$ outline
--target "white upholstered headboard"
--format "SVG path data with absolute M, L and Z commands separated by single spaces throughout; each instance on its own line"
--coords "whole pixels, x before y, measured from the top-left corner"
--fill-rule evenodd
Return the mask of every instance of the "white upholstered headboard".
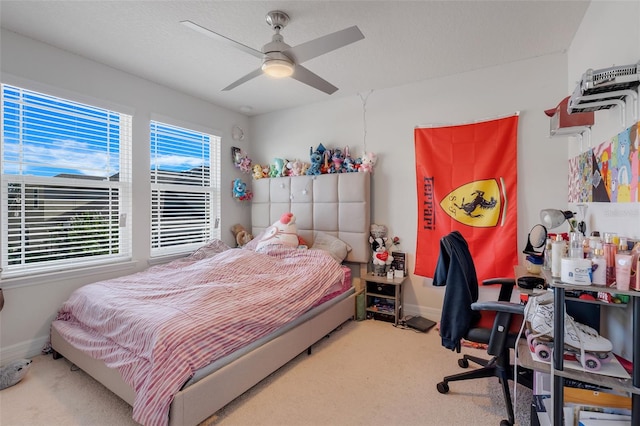
M 340 173 L 314 176 L 302 176 L 258 179 L 253 181 L 252 218 L 252 233 L 256 236 L 279 219 L 283 213 L 291 212 L 295 215 L 299 235 L 312 245 L 315 231 L 321 231 L 334 236 L 348 243 L 352 248 L 345 261 L 361 263 L 369 263 L 371 254 L 368 240 L 370 233 L 370 173 Z

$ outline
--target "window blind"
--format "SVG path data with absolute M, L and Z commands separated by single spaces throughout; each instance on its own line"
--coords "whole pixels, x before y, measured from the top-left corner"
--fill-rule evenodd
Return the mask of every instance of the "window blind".
M 220 207 L 219 162 L 220 138 L 213 135 L 167 124 L 152 120 L 150 124 L 151 154 L 151 255 L 162 255 L 193 250 L 212 238 L 219 238 L 218 220 Z
M 131 209 L 131 163 L 130 158 L 132 117 L 128 115 L 4 84 L 2 88 L 2 129 L 0 173 L 2 177 L 1 197 L 2 235 L 1 261 L 4 275 L 18 275 L 51 269 L 55 270 L 87 266 L 92 263 L 103 263 L 130 257 L 131 248 L 130 227 L 127 222 Z

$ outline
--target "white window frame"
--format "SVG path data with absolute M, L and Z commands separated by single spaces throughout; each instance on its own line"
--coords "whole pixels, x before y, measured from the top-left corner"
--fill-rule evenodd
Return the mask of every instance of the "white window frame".
M 0 263 L 3 278 L 13 278 L 64 270 L 75 270 L 91 266 L 123 262 L 131 259 L 131 227 L 127 223 L 127 218 L 131 217 L 131 156 L 132 116 L 85 101 L 64 98 L 45 90 L 34 91 L 17 84 L 7 84 L 3 82 L 1 89 L 2 103 L 0 154 L 0 173 L 2 177 L 0 215 L 1 238 Z M 80 108 L 74 112 L 66 112 L 64 118 L 76 115 L 80 124 L 85 117 L 83 109 L 103 112 L 111 116 L 118 115 L 118 150 L 104 150 L 117 158 L 118 178 L 114 179 L 115 170 L 109 170 L 111 162 L 102 169 L 95 169 L 91 173 L 104 173 L 102 179 L 86 179 L 69 171 L 84 169 L 86 162 L 67 163 L 70 157 L 62 156 L 44 161 L 28 155 L 28 150 L 36 147 L 26 135 L 27 128 L 25 107 L 29 104 L 24 95 L 33 96 L 40 99 L 52 99 L 66 106 L 76 105 Z M 54 236 L 60 234 L 60 223 L 77 223 L 69 234 L 69 240 L 78 242 L 72 246 L 86 250 L 83 256 L 58 254 L 41 261 L 26 261 L 28 230 L 24 226 L 29 209 L 33 213 L 36 207 L 43 211 L 42 215 L 56 221 L 50 229 L 40 228 Z M 44 146 L 52 152 L 62 147 L 62 140 L 85 145 L 88 155 L 99 154 L 103 152 L 100 148 L 89 148 L 89 136 L 83 141 L 80 130 L 73 132 L 61 131 L 62 117 L 59 123 L 55 120 L 62 112 L 51 104 L 42 105 L 42 111 L 48 111 L 51 127 L 43 136 Z M 5 89 L 18 91 L 22 94 L 19 101 L 6 100 L 11 103 L 20 105 L 18 119 L 20 128 L 17 143 L 5 141 L 5 115 L 10 113 L 5 109 Z M 107 246 L 87 243 L 90 233 L 84 231 L 83 225 L 91 226 L 92 232 L 98 227 L 110 235 L 117 233 L 117 244 L 110 240 Z M 12 222 L 21 221 L 21 228 L 13 236 L 18 238 L 19 248 L 15 243 L 15 238 L 11 243 L 14 255 L 10 256 L 9 233 L 10 213 Z M 29 199 L 26 191 L 28 187 L 41 189 L 46 194 L 40 209 L 33 196 Z M 91 203 L 100 203 L 104 208 L 99 216 L 108 218 L 105 223 L 96 222 L 92 210 L 85 207 Z M 20 196 L 14 196 L 13 202 L 19 202 L 18 208 L 9 213 L 9 186 L 20 188 Z M 57 171 L 56 175 L 46 176 L 31 172 L 30 168 L 46 166 Z M 55 238 L 38 240 L 42 244 L 52 248 L 51 252 L 62 251 Z M 104 121 L 104 129 L 109 131 L 114 122 Z M 54 198 L 46 198 L 48 194 L 55 194 L 57 205 L 52 208 Z M 76 215 L 70 216 L 71 206 L 76 206 Z M 89 215 L 89 219 L 82 219 L 80 210 Z M 88 201 L 93 194 L 101 194 L 92 201 Z M 105 204 L 105 193 L 112 193 Z M 72 198 L 82 193 L 82 200 Z M 104 144 L 110 143 L 111 139 L 106 138 Z M 69 188 L 69 193 L 65 193 L 64 188 Z M 42 222 L 33 226 L 43 226 Z
M 220 238 L 219 222 L 220 212 L 220 154 L 221 138 L 212 131 L 192 124 L 178 123 L 174 120 L 152 117 L 149 128 L 150 132 L 150 151 L 151 217 L 150 242 L 152 258 L 191 252 L 213 238 Z M 180 159 L 171 162 L 181 164 L 183 168 L 176 167 L 170 172 L 165 159 L 169 156 Z

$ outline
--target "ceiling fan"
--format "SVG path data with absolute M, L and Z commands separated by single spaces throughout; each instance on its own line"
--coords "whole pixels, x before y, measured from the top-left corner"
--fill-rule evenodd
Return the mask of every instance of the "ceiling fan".
M 182 24 L 192 29 L 215 39 L 223 41 L 262 60 L 261 67 L 244 76 L 222 89 L 224 91 L 230 90 L 264 73 L 277 78 L 290 77 L 328 94 L 333 93 L 339 89 L 301 65 L 304 62 L 362 39 L 365 37 L 356 25 L 292 47 L 285 43 L 280 32 L 288 23 L 291 18 L 284 12 L 275 10 L 269 12 L 266 16 L 266 22 L 275 32 L 270 43 L 265 44 L 261 51 L 254 49 L 220 34 L 216 33 L 189 20 L 181 21 Z

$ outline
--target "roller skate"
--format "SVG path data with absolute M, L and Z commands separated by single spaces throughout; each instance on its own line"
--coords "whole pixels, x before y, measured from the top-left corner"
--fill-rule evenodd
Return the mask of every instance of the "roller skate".
M 597 331 L 590 327 L 576 321 L 570 316 L 565 313 L 564 324 L 564 358 L 575 358 L 586 370 L 597 371 L 601 368 L 603 362 L 609 361 L 613 357 L 611 353 L 612 345 L 609 340 L 599 335 Z M 549 363 L 552 355 L 554 331 L 553 327 L 554 315 L 553 293 L 549 292 L 542 295 L 529 298 L 528 304 L 525 314 L 525 319 L 527 330 L 525 334 L 531 351 L 544 361 Z

